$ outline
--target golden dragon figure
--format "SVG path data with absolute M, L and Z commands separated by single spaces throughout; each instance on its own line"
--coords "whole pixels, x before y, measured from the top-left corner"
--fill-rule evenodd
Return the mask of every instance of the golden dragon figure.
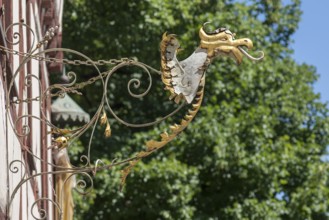
M 257 61 L 264 58 L 264 54 L 262 51 L 260 57 L 254 58 L 243 48 L 252 49 L 253 45 L 252 41 L 247 38 L 235 39 L 235 35 L 229 30 L 225 28 L 219 28 L 212 32 L 205 32 L 205 25 L 199 30 L 199 36 L 201 40 L 200 45 L 189 57 L 182 61 L 177 60 L 177 53 L 180 48 L 180 44 L 175 35 L 164 33 L 162 39 L 160 46 L 161 52 L 161 77 L 166 89 L 170 91 L 170 99 L 173 99 L 177 104 L 181 101 L 185 101 L 189 104 L 191 104 L 191 108 L 181 121 L 180 124 L 176 124 L 170 127 L 171 132 L 162 132 L 160 141 L 152 140 L 146 142 L 146 150 L 138 153 L 135 160 L 131 160 L 130 165 L 123 170 L 122 181 L 122 185 L 133 166 L 144 157 L 149 155 L 164 146 L 173 139 L 186 128 L 196 115 L 200 108 L 204 96 L 205 78 L 207 68 L 216 57 L 221 56 L 225 56 L 232 57 L 238 65 L 241 64 L 243 56 L 251 60 Z

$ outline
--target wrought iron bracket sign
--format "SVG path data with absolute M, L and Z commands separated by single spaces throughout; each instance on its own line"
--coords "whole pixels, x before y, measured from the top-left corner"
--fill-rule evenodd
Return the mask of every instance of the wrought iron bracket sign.
M 56 33 L 57 27 L 51 27 L 41 41 L 36 43 L 35 39 L 31 39 L 31 49 L 26 52 L 15 50 L 5 46 L 0 46 L 1 53 L 7 53 L 21 57 L 22 61 L 14 71 L 11 79 L 7 78 L 8 84 L 6 96 L 6 103 L 7 117 L 14 132 L 25 150 L 33 159 L 45 162 L 54 169 L 49 172 L 28 173 L 28 168 L 25 160 L 15 160 L 10 162 L 9 169 L 14 175 L 22 166 L 24 171 L 21 179 L 11 194 L 8 208 L 10 214 L 11 204 L 19 189 L 27 182 L 39 176 L 46 175 L 62 176 L 62 184 L 56 183 L 56 198 L 41 198 L 34 203 L 32 209 L 37 207 L 39 213 L 36 219 L 46 218 L 46 211 L 38 208 L 37 204 L 42 200 L 52 203 L 58 212 L 58 218 L 62 219 L 67 211 L 62 205 L 65 199 L 65 186 L 78 174 L 90 180 L 91 186 L 87 187 L 87 183 L 83 180 L 76 180 L 76 190 L 82 194 L 87 194 L 93 187 L 93 176 L 100 170 L 105 170 L 118 165 L 126 165 L 122 170 L 122 186 L 133 167 L 141 160 L 162 148 L 184 130 L 191 122 L 199 110 L 204 96 L 204 89 L 206 85 L 206 70 L 216 57 L 221 56 L 232 57 L 238 65 L 242 62 L 242 58 L 246 57 L 250 60 L 257 61 L 263 59 L 265 53 L 261 52 L 259 57 L 253 57 L 245 49 L 252 50 L 253 44 L 249 38 L 236 39 L 234 34 L 226 28 L 220 28 L 210 32 L 206 30 L 205 25 L 200 28 L 199 34 L 200 40 L 200 45 L 186 60 L 178 61 L 177 54 L 181 46 L 178 39 L 175 35 L 164 33 L 160 44 L 161 56 L 161 67 L 160 71 L 141 62 L 126 58 L 94 61 L 82 53 L 71 49 L 60 48 L 44 49 Z M 131 86 L 139 87 L 141 83 L 139 79 L 131 79 L 127 84 L 128 92 L 132 97 L 141 98 L 149 94 L 152 84 L 152 72 L 162 81 L 165 89 L 170 92 L 170 99 L 177 103 L 177 108 L 167 115 L 158 120 L 152 122 L 137 124 L 125 121 L 115 113 L 108 99 L 108 86 L 112 75 L 122 68 L 127 66 L 139 68 L 146 73 L 148 80 L 148 86 L 144 92 L 137 94 L 132 92 Z M 110 137 L 112 133 L 109 117 L 129 127 L 143 127 L 155 125 L 177 113 L 185 105 L 189 105 L 189 110 L 178 124 L 170 125 L 170 131 L 161 133 L 160 140 L 150 140 L 145 143 L 145 150 L 136 153 L 133 157 L 106 164 L 100 159 L 93 163 L 90 159 L 93 135 L 98 123 L 104 125 L 104 133 L 106 137 Z M 77 128 L 72 129 L 55 126 L 49 118 L 49 109 L 45 108 L 45 103 L 49 103 L 51 99 L 55 97 L 62 98 L 71 93 L 80 94 L 80 90 L 95 83 L 96 81 L 102 85 L 102 96 L 95 113 L 88 122 Z M 32 81 L 38 82 L 40 94 L 36 96 L 29 96 L 25 94 L 19 94 L 13 95 L 17 78 L 26 64 L 31 61 L 36 62 L 59 63 L 76 66 L 87 66 L 98 74 L 86 81 L 79 81 L 79 75 L 73 72 L 68 72 L 69 82 L 52 84 L 43 89 L 39 76 L 32 73 L 27 73 L 24 79 L 23 86 L 27 88 L 31 86 Z M 32 130 L 26 119 L 36 120 L 47 125 L 48 129 L 48 137 L 53 136 L 52 145 L 46 147 L 48 151 L 52 151 L 54 156 L 54 162 L 49 162 L 38 156 L 29 148 L 24 146 L 24 140 Z M 70 150 L 70 145 L 89 129 L 91 129 L 90 143 L 87 147 L 87 154 L 80 157 L 85 166 L 77 167 L 70 164 L 66 152 Z M 21 115 L 16 118 L 12 118 L 10 112 L 13 105 L 37 103 L 40 109 L 40 115 L 28 114 Z M 63 59 L 51 58 L 48 53 L 63 52 L 79 59 Z M 21 22 L 10 25 L 6 30 L 6 37 L 8 34 L 8 30 L 18 26 L 26 28 L 35 36 L 33 29 Z M 21 36 L 17 33 L 13 33 L 13 38 L 17 41 L 11 42 L 6 38 L 7 43 L 13 45 L 18 44 Z M 101 72 L 98 67 L 105 64 L 111 66 L 109 70 Z

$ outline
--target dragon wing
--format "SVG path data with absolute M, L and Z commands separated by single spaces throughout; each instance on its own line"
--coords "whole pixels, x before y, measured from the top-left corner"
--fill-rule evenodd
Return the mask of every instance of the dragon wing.
M 206 68 L 208 66 L 207 61 L 207 50 L 201 48 L 197 48 L 195 52 L 189 57 L 183 61 L 179 62 L 176 55 L 180 47 L 180 45 L 175 35 L 167 35 L 166 32 L 163 36 L 161 44 L 161 56 L 162 76 L 162 80 L 165 85 L 165 89 L 169 90 L 171 93 L 170 99 L 174 99 L 177 104 L 182 98 L 186 100 L 188 104 L 191 103 L 195 97 L 199 87 Z

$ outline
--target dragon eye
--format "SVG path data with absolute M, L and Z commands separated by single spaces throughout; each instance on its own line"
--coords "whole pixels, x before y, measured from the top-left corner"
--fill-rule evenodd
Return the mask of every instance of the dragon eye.
M 229 38 L 225 37 L 220 40 L 224 41 L 229 40 L 227 39 Z

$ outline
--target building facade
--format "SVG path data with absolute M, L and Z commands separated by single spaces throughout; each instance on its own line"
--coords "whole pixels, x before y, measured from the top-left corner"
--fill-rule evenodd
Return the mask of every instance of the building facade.
M 0 219 L 12 219 L 16 220 L 31 219 L 37 219 L 47 215 L 46 219 L 55 219 L 55 213 L 58 212 L 54 197 L 54 179 L 51 173 L 53 169 L 51 164 L 53 163 L 52 154 L 50 148 L 51 140 L 47 123 L 50 119 L 50 101 L 44 95 L 49 83 L 49 74 L 53 72 L 60 72 L 62 67 L 60 64 L 43 62 L 42 57 L 62 58 L 62 54 L 58 52 L 43 54 L 42 51 L 49 48 L 58 48 L 61 44 L 61 21 L 63 5 L 63 0 L 0 0 L 0 44 L 1 48 L 0 59 Z M 38 57 L 32 57 L 31 54 L 38 54 Z

